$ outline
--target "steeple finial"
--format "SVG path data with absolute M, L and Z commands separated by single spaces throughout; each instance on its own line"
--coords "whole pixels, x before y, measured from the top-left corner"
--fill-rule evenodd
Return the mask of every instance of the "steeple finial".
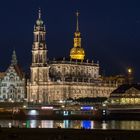
M 41 19 L 41 8 L 39 8 L 38 14 L 38 18 Z
M 79 14 L 78 9 L 76 13 L 77 20 L 76 31 L 79 32 L 79 21 L 78 20 Z
M 17 59 L 15 50 L 13 50 L 12 58 L 11 63 L 12 65 L 16 65 L 17 63 Z
M 41 9 L 39 7 L 38 14 L 38 19 L 36 21 L 36 25 L 38 26 L 42 26 L 43 24 L 43 20 L 41 18 Z

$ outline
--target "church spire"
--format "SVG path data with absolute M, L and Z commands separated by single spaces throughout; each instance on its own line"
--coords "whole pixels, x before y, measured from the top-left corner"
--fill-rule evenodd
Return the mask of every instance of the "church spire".
M 12 58 L 11 63 L 12 65 L 16 65 L 17 63 L 17 59 L 15 50 L 13 50 Z
M 39 8 L 38 14 L 38 18 L 41 19 L 41 9 Z
M 41 9 L 39 7 L 38 14 L 38 19 L 36 21 L 36 25 L 34 26 L 44 27 L 43 24 L 43 20 L 41 18 Z
M 74 40 L 74 47 L 81 47 L 81 39 L 80 35 L 81 33 L 79 31 L 79 12 L 77 10 L 76 15 L 76 30 Z
M 76 32 L 79 32 L 79 21 L 78 20 L 79 16 L 79 12 L 77 10 L 76 15 L 77 19 Z
M 79 18 L 79 13 L 77 10 L 76 15 L 76 32 L 74 34 L 74 47 L 71 49 L 70 54 L 70 58 L 72 59 L 79 60 L 83 61 L 85 56 L 85 52 L 83 48 L 81 46 L 81 34 L 79 30 L 79 21 L 78 16 Z

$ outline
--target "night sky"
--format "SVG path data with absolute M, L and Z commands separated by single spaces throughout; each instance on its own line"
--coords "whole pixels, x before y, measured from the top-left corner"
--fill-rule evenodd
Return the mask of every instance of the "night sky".
M 48 57 L 50 58 L 68 57 L 70 49 L 73 47 L 73 38 L 76 26 L 76 18 L 75 13 L 78 9 L 80 13 L 79 21 L 80 23 L 80 29 L 82 36 L 82 46 L 85 50 L 86 54 L 86 59 L 92 60 L 100 62 L 101 72 L 106 75 L 125 74 L 128 66 L 133 68 L 135 78 L 140 82 L 140 73 L 139 75 L 140 67 L 140 1 L 138 0 L 4 0 L 0 2 L 0 71 L 5 71 L 10 63 L 12 52 L 14 48 L 17 53 L 18 63 L 23 67 L 24 71 L 29 71 L 29 67 L 31 63 L 31 53 L 33 37 L 33 27 L 38 16 L 38 8 L 40 7 L 42 11 L 42 18 L 45 23 L 47 32 L 46 40 L 47 40 L 48 53 Z

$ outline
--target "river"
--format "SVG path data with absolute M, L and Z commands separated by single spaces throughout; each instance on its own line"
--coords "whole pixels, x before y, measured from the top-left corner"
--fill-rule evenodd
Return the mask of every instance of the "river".
M 118 120 L 101 121 L 83 120 L 23 120 L 25 121 L 19 120 L 0 120 L 0 126 L 3 127 L 9 128 L 13 127 L 26 128 L 59 128 L 57 127 L 64 128 L 83 129 L 81 128 L 90 129 L 116 129 L 133 130 L 140 130 L 140 121 L 131 120 L 131 121 L 126 120 L 116 121 Z

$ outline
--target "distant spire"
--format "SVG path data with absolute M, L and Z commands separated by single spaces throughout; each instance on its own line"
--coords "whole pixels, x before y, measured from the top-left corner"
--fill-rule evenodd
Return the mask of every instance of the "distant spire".
M 79 21 L 78 20 L 79 14 L 78 10 L 76 13 L 77 20 L 76 31 L 79 32 Z
M 41 19 L 41 8 L 39 8 L 38 14 L 38 18 Z
M 41 18 L 41 9 L 39 7 L 38 14 L 38 19 L 36 21 L 36 25 L 38 26 L 42 26 L 43 24 L 43 20 Z M 35 27 L 36 27 L 36 26 L 35 25 Z
M 17 63 L 17 59 L 15 50 L 13 50 L 12 58 L 11 63 L 12 65 L 16 65 Z

